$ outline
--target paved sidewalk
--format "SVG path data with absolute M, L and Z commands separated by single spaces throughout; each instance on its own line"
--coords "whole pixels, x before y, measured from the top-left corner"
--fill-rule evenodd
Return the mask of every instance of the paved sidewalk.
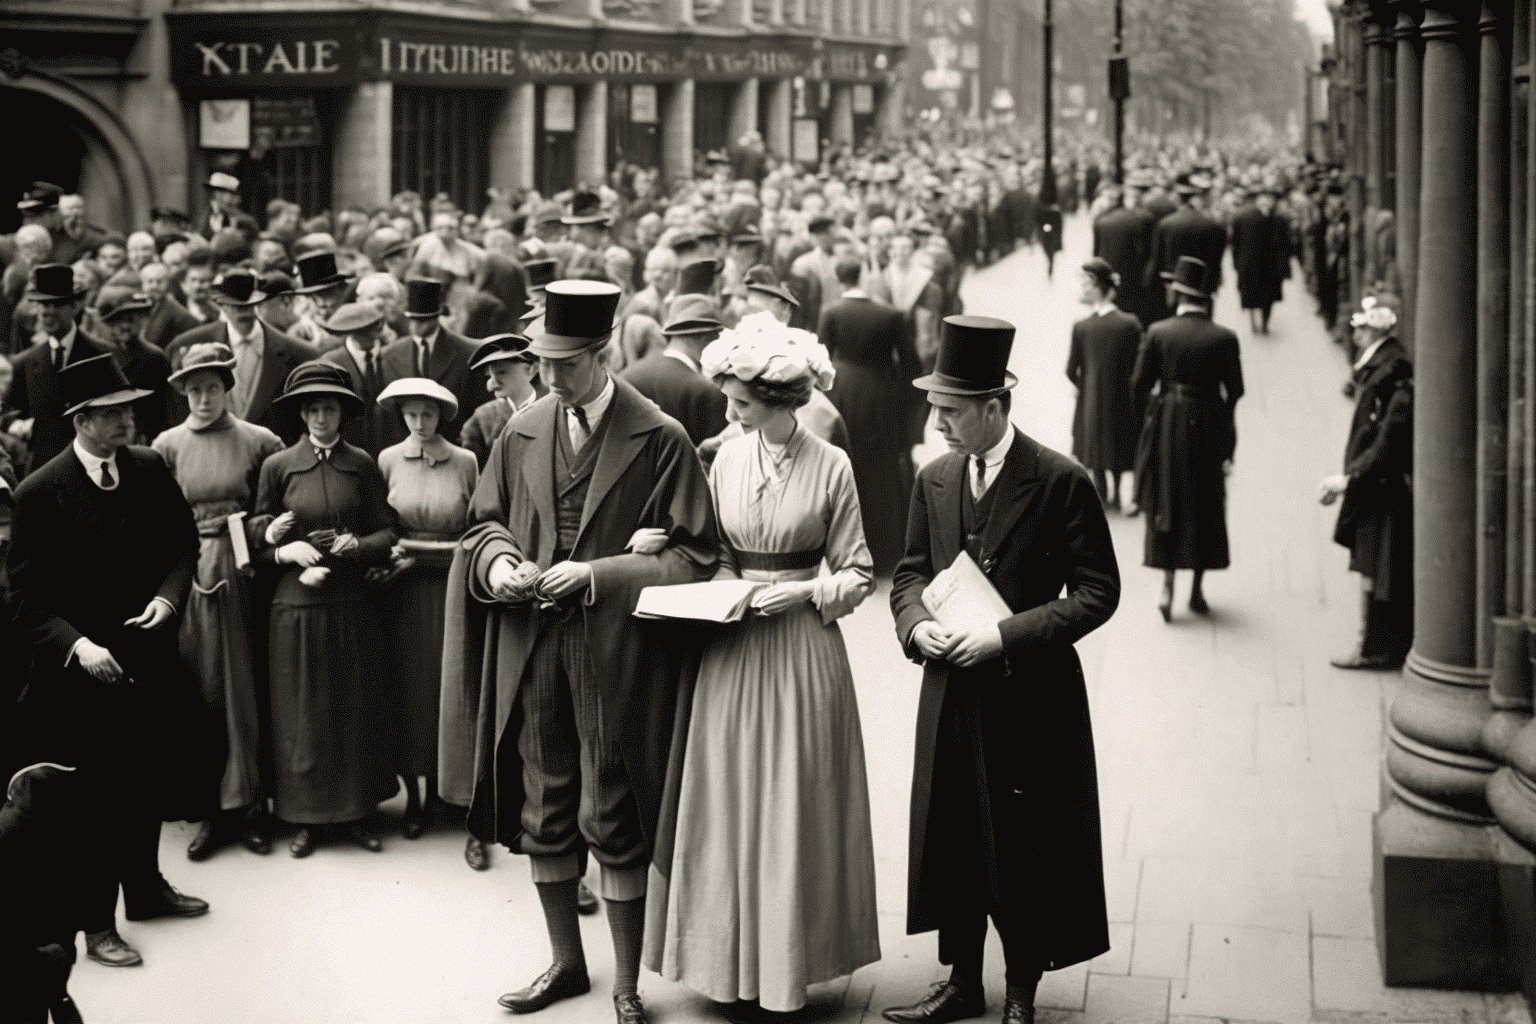
M 1161 574 L 1141 567 L 1142 521 L 1111 520 L 1125 585 L 1121 608 L 1108 626 L 1080 645 L 1091 689 L 1097 745 L 1113 950 L 1092 963 L 1048 975 L 1039 989 L 1040 1024 L 1213 1024 L 1217 1021 L 1531 1024 L 1520 997 L 1383 989 L 1375 956 L 1371 900 L 1371 815 L 1378 805 L 1382 719 L 1396 676 L 1332 671 L 1326 659 L 1349 647 L 1357 624 L 1357 591 L 1343 551 L 1330 543 L 1335 511 L 1316 505 L 1315 482 L 1337 468 L 1351 410 L 1339 392 L 1346 368 L 1342 354 L 1328 342 L 1298 281 L 1290 281 L 1267 338 L 1240 330 L 1248 393 L 1239 406 L 1239 448 L 1228 501 L 1234 568 L 1208 577 L 1209 620 L 1189 615 L 1183 588 L 1171 626 L 1154 609 Z M 461 862 L 463 835 L 443 828 L 412 844 L 389 835 L 383 855 L 332 847 L 296 862 L 281 848 L 264 860 L 235 849 L 197 866 L 184 861 L 189 826 L 167 826 L 161 860 L 171 882 L 214 903 L 206 919 L 123 926 L 148 960 L 143 968 L 115 972 L 83 961 L 71 987 L 91 1022 L 498 1022 L 497 994 L 523 985 L 547 965 L 547 943 L 526 860 L 498 852 L 491 871 L 476 875 Z M 805 1020 L 877 1022 L 879 1009 L 916 998 L 941 976 L 934 935 L 904 936 L 907 804 L 919 673 L 897 651 L 884 588 L 843 624 L 858 684 L 871 787 L 884 960 L 817 991 Z M 1071 218 L 1055 282 L 1047 285 L 1039 252 L 1020 254 L 972 277 L 965 290 L 969 311 L 1006 317 L 1024 326 L 1015 349 L 1016 421 L 1044 444 L 1069 451 L 1072 392 L 1063 372 L 1088 224 Z M 583 923 L 595 994 L 540 1013 L 540 1024 L 610 1021 L 611 947 L 602 915 Z M 656 1024 L 719 1020 L 705 999 L 647 974 L 641 987 Z M 1001 1012 L 1003 964 L 994 942 L 988 961 L 989 1019 Z M 1230 268 L 1216 319 L 1240 326 Z

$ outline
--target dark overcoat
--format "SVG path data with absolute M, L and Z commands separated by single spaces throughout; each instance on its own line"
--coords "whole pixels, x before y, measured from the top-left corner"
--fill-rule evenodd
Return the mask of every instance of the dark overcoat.
M 719 544 L 707 481 L 684 429 L 626 382 L 615 378 L 615 391 L 571 559 L 592 567 L 591 602 L 581 604 L 589 667 L 601 687 L 603 727 L 619 741 L 647 842 L 654 840 L 674 723 L 677 681 L 657 628 L 631 616 L 641 590 L 647 586 L 697 582 L 713 575 Z M 543 613 L 535 606 L 497 604 L 486 579 L 492 564 L 502 554 L 534 560 L 542 570 L 551 566 L 557 543 L 554 430 L 563 428 L 560 401 L 550 394 L 513 418 L 496 442 L 471 504 L 468 529 L 450 567 L 444 659 L 443 718 L 456 721 L 466 709 L 476 708 L 474 785 L 468 825 L 475 836 L 520 850 L 523 768 L 517 744 L 522 718 L 517 696 Z M 640 555 L 623 550 L 635 530 L 646 526 L 666 530 L 672 541 L 659 555 Z
M 688 365 L 659 351 L 653 351 L 638 362 L 624 369 L 623 378 L 668 414 L 680 422 L 696 446 L 725 430 L 727 401 L 721 389 Z
M 13 359 L 13 378 L 6 402 L 8 409 L 21 418 L 35 418 L 29 446 L 29 472 L 38 469 L 72 444 L 75 436 L 71 421 L 62 415 L 65 408 L 59 388 L 58 374 L 53 370 L 51 349 L 47 344 L 31 345 Z M 66 366 L 103 354 L 116 354 L 115 349 L 77 328 Z
M 1355 375 L 1358 397 L 1345 454 L 1344 471 L 1350 478 L 1334 533 L 1335 542 L 1351 550 L 1350 569 L 1372 580 L 1374 601 L 1395 602 L 1411 599 L 1413 583 L 1413 496 L 1412 492 L 1413 368 L 1399 340 L 1389 337 Z
M 1267 307 L 1282 300 L 1282 282 L 1290 276 L 1290 226 L 1288 220 L 1276 213 L 1265 215 L 1254 205 L 1247 205 L 1233 218 L 1231 229 L 1231 244 L 1241 304 L 1246 309 Z
M 244 420 L 268 428 L 290 446 L 305 434 L 303 424 L 294 410 L 277 402 L 293 369 L 305 362 L 319 358 L 319 351 L 310 345 L 276 330 L 263 321 L 263 353 L 261 373 L 252 392 Z M 165 351 L 173 373 L 180 369 L 186 352 L 192 345 L 207 343 L 231 344 L 226 323 L 221 319 L 197 327 L 178 336 Z M 174 425 L 182 423 L 190 412 L 185 396 L 172 386 L 167 395 L 167 424 Z
M 179 336 L 200 326 L 201 322 L 173 297 L 167 293 L 159 299 L 152 309 L 143 331 L 143 337 L 145 341 L 164 350 Z
M 1018 431 L 996 482 L 995 505 L 981 537 L 978 563 L 1015 614 L 999 623 L 1005 655 L 968 670 L 926 660 L 918 712 L 910 822 L 907 932 L 934 930 L 943 920 L 953 857 L 969 864 L 968 851 L 983 844 L 994 902 L 1002 891 L 1013 897 L 1002 911 L 1037 941 L 1040 965 L 1051 971 L 1090 959 L 1108 949 L 1095 756 L 1084 676 L 1073 644 L 1107 621 L 1119 603 L 1120 579 L 1109 529 L 1095 489 L 1083 468 Z M 931 617 L 922 605 L 922 590 L 963 551 L 962 506 L 966 458 L 951 452 L 926 465 L 918 475 L 908 521 L 906 552 L 894 576 L 891 600 L 898 637 L 909 657 L 924 662 L 910 638 L 917 623 Z M 983 836 L 945 835 L 939 828 L 944 806 L 955 798 L 934 784 L 937 757 L 952 715 L 963 715 L 974 741 L 968 753 L 990 799 L 982 802 Z
M 1138 498 L 1146 523 L 1144 566 L 1165 569 L 1221 569 L 1231 564 L 1225 517 L 1225 475 L 1223 463 L 1233 458 L 1236 444 L 1234 408 L 1244 391 L 1238 340 L 1233 332 L 1212 322 L 1206 314 L 1189 313 L 1156 323 L 1146 331 L 1133 375 L 1132 388 L 1137 404 L 1146 408 L 1135 466 Z
M 1164 306 L 1161 286 L 1148 287 L 1145 281 L 1146 269 L 1151 254 L 1152 236 L 1156 223 L 1151 214 L 1142 207 L 1129 208 L 1122 206 L 1102 214 L 1094 223 L 1094 243 L 1093 254 L 1106 260 L 1121 278 L 1114 301 L 1119 308 L 1137 317 L 1143 326 L 1161 317 Z
M 1189 256 L 1201 259 L 1207 266 L 1206 291 L 1216 293 L 1222 282 L 1222 261 L 1227 243 L 1227 234 L 1222 225 L 1192 206 L 1184 205 L 1158 222 L 1153 234 L 1152 251 L 1143 280 L 1144 287 L 1160 289 L 1164 286 L 1160 273 L 1173 273 L 1180 257 Z
M 1114 308 L 1102 315 L 1094 314 L 1073 324 L 1066 375 L 1078 388 L 1073 424 L 1073 455 L 1088 469 L 1119 473 L 1133 469 L 1141 422 L 1132 398 L 1131 380 L 1142 336 L 1141 323 L 1134 315 Z

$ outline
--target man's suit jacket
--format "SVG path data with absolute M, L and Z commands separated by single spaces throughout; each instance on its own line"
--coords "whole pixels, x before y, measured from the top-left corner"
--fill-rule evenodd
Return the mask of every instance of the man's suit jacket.
M 1155 299 L 1156 311 L 1160 311 L 1163 303 L 1160 284 L 1149 291 L 1146 277 L 1156 223 L 1145 209 L 1120 206 L 1104 213 L 1094 223 L 1093 255 L 1105 259 L 1121 277 L 1114 303 L 1121 309 L 1138 317 L 1144 326 L 1149 322 L 1149 304 Z
M 966 549 L 962 503 L 969 492 L 966 456 L 949 452 L 918 472 L 908 522 L 905 554 L 894 575 L 891 598 L 898 639 L 909 657 L 925 665 L 917 719 L 909 859 L 908 933 L 937 928 L 946 914 L 950 875 L 982 848 L 994 899 L 1006 893 L 1003 912 L 1035 932 L 1043 968 L 1055 970 L 1093 957 L 1108 949 L 1094 750 L 1083 673 L 1073 644 L 1107 621 L 1119 603 L 1120 583 L 1114 548 L 1101 504 L 1085 469 L 1016 430 L 980 534 L 975 562 L 1014 614 L 999 623 L 1003 655 L 966 670 L 923 658 L 911 639 L 916 625 L 932 617 L 922 603 L 922 591 Z M 943 785 L 948 757 L 950 769 L 985 780 L 989 798 L 981 803 L 981 834 L 956 836 L 944 826 L 955 797 Z M 967 741 L 957 744 L 952 738 L 958 728 Z
M 320 359 L 343 368 L 349 374 L 352 391 L 363 401 L 363 410 L 343 425 L 342 436 L 347 442 L 365 451 L 376 460 L 382 450 L 402 441 L 408 433 L 399 414 L 389 414 L 377 404 L 378 396 L 388 382 L 381 351 L 380 362 L 380 377 L 377 389 L 368 387 L 367 381 L 348 348 L 344 345 L 321 354 Z
M 454 445 L 459 443 L 464 422 L 477 408 L 492 396 L 485 386 L 485 376 L 479 371 L 470 371 L 469 362 L 478 344 L 443 327 L 439 327 L 426 375 L 453 393 L 458 403 L 457 415 L 439 424 L 439 434 Z M 382 358 L 384 383 L 418 375 L 416 368 L 416 339 L 408 335 L 385 347 Z M 404 440 L 409 433 L 398 413 L 381 417 L 382 437 L 387 438 L 385 447 Z M 346 361 L 355 369 L 355 365 L 350 358 Z
M 253 391 L 244 419 L 273 431 L 288 445 L 295 443 L 303 433 L 303 425 L 293 412 L 276 403 L 292 370 L 303 363 L 319 358 L 319 353 L 311 346 L 280 332 L 263 322 L 263 353 L 261 374 Z M 231 344 L 226 323 L 220 320 L 199 326 L 177 337 L 166 352 L 172 372 L 178 371 L 189 346 L 204 343 Z M 185 397 L 172 386 L 167 397 L 167 424 L 173 426 L 182 423 L 189 411 Z
M 661 352 L 654 352 L 624 371 L 623 378 L 668 414 L 681 423 L 695 446 L 725 429 L 727 400 L 721 390 L 688 365 Z
M 1227 233 L 1220 224 L 1191 206 L 1185 205 L 1159 222 L 1154 230 L 1151 256 L 1143 278 L 1143 285 L 1149 288 L 1162 288 L 1161 272 L 1173 273 L 1181 256 L 1194 256 L 1207 264 L 1207 289 L 1212 294 L 1219 289 L 1222 279 L 1222 259 L 1227 243 Z
M 835 360 L 880 367 L 893 367 L 893 372 L 908 382 L 920 375 L 921 369 L 913 340 L 905 329 L 903 315 L 892 307 L 867 298 L 843 298 L 823 310 L 817 332 L 818 338 Z M 891 357 L 893 350 L 897 354 L 894 364 Z
M 158 301 L 152 310 L 143 332 L 145 341 L 166 351 L 177 337 L 203 324 L 173 297 L 167 294 Z
M 33 345 L 13 360 L 13 379 L 7 405 L 21 418 L 35 418 L 29 449 L 29 469 L 38 469 L 72 443 L 75 435 L 72 424 L 62 416 L 65 407 L 60 394 L 58 376 L 53 368 L 50 346 Z M 115 351 L 109 345 L 91 337 L 78 327 L 66 366 L 86 359 Z

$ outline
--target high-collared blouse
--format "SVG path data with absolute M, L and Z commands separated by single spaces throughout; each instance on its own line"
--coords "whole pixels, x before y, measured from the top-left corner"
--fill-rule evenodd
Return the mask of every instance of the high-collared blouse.
M 379 457 L 379 467 L 388 488 L 388 501 L 398 514 L 407 536 L 421 539 L 456 540 L 464 532 L 469 505 L 478 479 L 478 464 L 474 454 L 437 436 L 423 444 L 413 436 L 382 451 Z

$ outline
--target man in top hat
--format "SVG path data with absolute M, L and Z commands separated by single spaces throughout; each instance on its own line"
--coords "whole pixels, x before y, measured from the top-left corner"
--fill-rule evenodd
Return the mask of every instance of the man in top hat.
M 526 278 L 527 300 L 529 309 L 540 308 L 544 305 L 544 297 L 547 286 L 554 281 L 558 268 L 558 260 L 546 257 L 530 260 L 524 263 L 523 267 Z
M 339 272 L 334 251 L 314 251 L 297 259 L 296 266 L 299 282 L 294 291 L 296 295 L 308 296 L 314 311 L 301 314 L 289 333 L 295 338 L 324 352 L 336 346 L 336 338 L 323 326 L 345 299 L 347 288 L 353 278 Z
M 181 369 L 185 352 L 194 345 L 224 344 L 236 355 L 235 382 L 227 401 L 231 413 L 241 419 L 267 428 L 291 445 L 304 433 L 302 424 L 278 402 L 288 376 L 296 366 L 319 357 L 317 349 L 262 321 L 257 312 L 269 298 L 254 273 L 241 267 L 226 272 L 211 288 L 212 299 L 219 311 L 219 319 L 178 336 L 166 351 L 172 373 Z M 189 411 L 185 396 L 172 387 L 167 394 L 167 419 L 170 426 L 182 423 Z
M 1255 333 L 1267 334 L 1271 307 L 1283 297 L 1283 281 L 1290 277 L 1290 225 L 1288 220 L 1276 213 L 1277 191 L 1272 185 L 1261 185 L 1250 193 L 1251 202 L 1234 215 L 1231 226 L 1231 243 L 1241 305 L 1249 312 L 1250 326 Z
M 351 389 L 363 404 L 360 413 L 348 419 L 343 427 L 342 436 L 348 443 L 364 450 L 375 459 L 384 448 L 400 442 L 408 432 L 399 417 L 378 405 L 378 397 L 391 380 L 417 375 L 405 372 L 390 378 L 385 368 L 384 353 L 386 349 L 381 340 L 384 324 L 383 314 L 373 305 L 355 302 L 341 305 L 326 322 L 323 328 L 335 338 L 336 345 L 321 354 L 320 359 L 348 372 Z
M 30 468 L 39 468 L 70 445 L 74 432 L 62 417 L 64 406 L 59 384 L 59 373 L 68 365 L 112 352 L 112 346 L 85 333 L 77 324 L 83 305 L 84 293 L 76 289 L 72 267 L 60 264 L 44 264 L 34 268 L 23 296 L 36 307 L 37 330 L 47 335 L 46 344 L 36 344 L 12 359 L 13 378 L 6 404 L 17 416 L 8 429 L 11 434 L 29 442 Z
M 205 720 L 196 686 L 179 655 L 176 621 L 188 598 L 200 549 L 192 512 L 168 468 L 154 450 L 127 445 L 134 426 L 132 403 L 149 395 L 132 387 L 109 354 L 69 362 L 58 376 L 60 406 L 51 414 L 72 429 L 72 441 L 25 480 L 16 491 L 9 570 L 18 626 L 32 643 L 31 678 L 15 712 L 25 728 L 17 734 L 30 749 L 24 761 L 51 760 L 78 767 L 99 808 L 92 826 L 101 841 L 98 875 L 83 884 L 87 956 L 111 967 L 142 963 L 139 954 L 119 936 L 114 915 L 120 886 L 129 921 L 206 914 L 209 905 L 172 888 L 159 871 L 158 850 L 161 820 L 200 820 L 216 798 L 219 728 Z
M 907 932 L 939 931 L 939 960 L 951 966 L 950 977 L 915 1005 L 883 1011 L 895 1024 L 940 1024 L 985 1013 L 981 960 L 989 915 L 1002 939 L 1007 985 L 1003 1024 L 1030 1024 L 1040 974 L 1091 959 L 1109 949 L 1094 750 L 1084 678 L 1073 644 L 1107 621 L 1119 602 L 1120 580 L 1110 533 L 1094 485 L 1083 468 L 1018 431 L 1010 422 L 1012 324 L 986 317 L 956 316 L 943 320 L 935 372 L 913 383 L 926 392 L 950 451 L 919 471 L 908 519 L 906 552 L 894 576 L 891 601 L 899 641 L 908 656 L 924 666 L 911 803 Z M 1012 613 L 999 621 L 943 625 L 926 610 L 921 592 L 964 553 Z
M 663 351 L 653 352 L 626 368 L 622 378 L 684 426 L 695 447 L 725 429 L 727 401 L 723 392 L 701 374 L 701 358 L 704 347 L 718 338 L 723 328 L 715 302 L 704 295 L 686 295 L 672 303 L 670 318 L 663 331 L 668 344 Z
M 1129 175 L 1119 204 L 1100 215 L 1093 224 L 1093 255 L 1106 261 L 1120 278 L 1121 284 L 1116 293 L 1115 304 L 1118 308 L 1137 317 L 1143 327 L 1162 315 L 1164 304 L 1160 286 L 1146 284 L 1156 222 L 1152 214 L 1137 202 L 1142 190 L 1135 182 L 1142 182 L 1139 171 Z
M 232 175 L 224 172 L 213 172 L 204 184 L 208 200 L 209 212 L 198 233 L 210 241 L 223 230 L 233 229 L 246 236 L 247 240 L 254 240 L 260 233 L 260 227 L 252 217 L 240 210 L 240 181 Z
M 1204 291 L 1213 295 L 1221 286 L 1221 265 L 1227 242 L 1227 234 L 1223 226 L 1204 212 L 1206 195 L 1211 186 L 1210 178 L 1197 172 L 1180 176 L 1175 185 L 1180 205 L 1173 213 L 1159 221 L 1153 232 L 1152 249 L 1142 281 L 1144 287 L 1155 289 L 1159 283 L 1170 280 L 1181 256 L 1190 256 L 1203 261 L 1210 276 Z M 1157 320 L 1172 315 L 1172 308 L 1166 305 Z
M 601 198 L 595 193 L 583 190 L 574 193 L 569 210 L 561 215 L 561 223 L 567 227 L 570 240 L 592 251 L 600 254 L 613 243 L 610 231 L 610 216 L 602 209 Z
M 452 419 L 445 418 L 439 427 L 440 435 L 451 443 L 458 444 L 465 420 L 490 397 L 480 376 L 470 366 L 478 344 L 449 330 L 441 324 L 445 298 L 442 282 L 431 278 L 411 278 L 406 281 L 406 304 L 404 313 L 409 323 L 409 335 L 385 347 L 383 357 L 385 383 L 408 377 L 422 377 L 432 379 L 453 393 L 458 402 L 458 411 Z M 389 445 L 405 440 L 408 431 L 398 416 L 391 416 L 384 425 L 385 435 L 394 437 Z
M 527 350 L 531 340 L 522 334 L 504 333 L 485 339 L 476 350 L 470 362 L 471 371 L 484 371 L 493 397 L 476 408 L 463 425 L 460 444 L 475 454 L 483 471 L 493 445 L 511 418 L 533 404 L 543 394 L 533 382 L 537 369 L 537 357 Z
M 669 307 L 677 298 L 687 295 L 704 295 L 713 297 L 719 293 L 719 277 L 722 266 L 719 261 L 708 257 L 689 258 L 680 264 L 675 292 L 669 301 Z
M 134 404 L 135 430 L 132 443 L 149 445 L 167 425 L 167 399 L 171 390 L 168 380 L 172 369 L 163 350 L 146 342 L 143 335 L 153 303 L 143 294 L 120 285 L 106 285 L 98 294 L 96 306 L 97 317 L 108 336 L 105 340 L 114 346 L 114 357 L 133 388 L 148 391 L 149 395 Z
M 475 836 L 528 855 L 550 936 L 554 964 L 528 987 L 501 997 L 501 1006 L 521 1014 L 590 991 L 578 919 L 578 852 L 583 838 L 602 867 L 600 886 L 615 946 L 614 1006 L 619 1024 L 645 1024 L 645 1013 L 637 991 L 650 846 L 658 822 L 677 684 L 660 641 L 663 632 L 631 615 L 642 587 L 700 581 L 714 574 L 718 541 L 706 480 L 684 429 L 626 382 L 609 376 L 603 357 L 621 290 L 605 281 L 558 281 L 549 287 L 543 323 L 533 325 L 531 347 L 551 393 L 509 421 L 476 490 L 467 533 L 450 571 L 449 593 L 468 587 L 466 614 L 449 618 L 446 646 L 444 686 L 479 690 L 481 732 L 469 826 Z M 625 553 L 632 536 L 641 528 L 665 529 L 668 545 L 657 554 Z

